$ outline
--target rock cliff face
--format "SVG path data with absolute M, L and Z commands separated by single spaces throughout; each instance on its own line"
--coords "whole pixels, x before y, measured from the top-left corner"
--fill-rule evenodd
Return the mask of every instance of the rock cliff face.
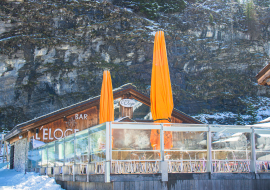
M 16 124 L 80 101 L 100 93 L 102 78 L 102 71 L 106 68 L 111 69 L 113 87 L 117 87 L 126 83 L 134 83 L 142 92 L 149 93 L 154 35 L 156 30 L 164 30 L 165 34 L 175 107 L 188 114 L 195 115 L 203 113 L 230 112 L 235 114 L 252 115 L 253 102 L 259 102 L 258 96 L 269 97 L 269 88 L 256 85 L 255 75 L 269 62 L 270 48 L 270 9 L 257 6 L 253 7 L 254 14 L 252 18 L 248 18 L 244 4 L 209 1 L 200 4 L 196 3 L 186 5 L 182 13 L 161 13 L 155 21 L 149 20 L 140 14 L 133 13 L 130 9 L 114 5 L 110 2 L 66 1 L 48 1 L 1 3 L 0 14 L 0 123 L 1 129 L 10 129 Z M 228 121 L 222 123 L 236 123 L 236 118 Z

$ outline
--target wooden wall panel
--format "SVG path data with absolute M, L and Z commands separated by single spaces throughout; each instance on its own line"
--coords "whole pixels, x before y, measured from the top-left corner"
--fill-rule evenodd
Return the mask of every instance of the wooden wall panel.
M 16 136 L 10 139 L 10 144 L 12 144 L 17 141 L 20 140 L 19 137 L 19 135 Z M 22 138 L 20 139 L 27 138 L 27 133 L 25 133 L 21 134 Z
M 181 123 L 183 122 L 179 119 L 172 116 L 171 119 L 173 124 L 174 123 Z
M 120 104 L 120 109 L 121 117 L 127 117 L 127 116 L 132 119 L 133 117 L 133 107 L 124 107 L 121 105 Z
M 120 111 L 120 116 L 122 117 L 126 117 L 128 116 L 131 120 L 133 117 L 133 107 L 125 107 L 120 104 L 120 103 L 119 101 Z M 123 99 L 132 99 L 130 94 L 125 94 L 120 98 Z
M 90 108 L 76 113 L 69 116 L 64 117 L 55 121 L 38 127 L 39 131 L 37 135 L 35 132 L 31 134 L 34 135 L 34 139 L 45 142 L 45 143 L 49 142 L 65 137 L 69 135 L 96 125 L 98 124 L 98 111 L 96 106 L 91 108 Z M 36 131 L 36 129 L 33 130 Z

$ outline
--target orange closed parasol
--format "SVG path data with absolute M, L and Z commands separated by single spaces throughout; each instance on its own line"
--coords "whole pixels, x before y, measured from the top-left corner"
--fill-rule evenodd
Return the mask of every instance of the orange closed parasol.
M 103 73 L 103 79 L 101 91 L 100 102 L 99 122 L 101 124 L 105 122 L 114 121 L 114 104 L 113 95 L 111 78 L 110 71 L 106 70 Z
M 153 58 L 152 72 L 151 81 L 151 89 L 150 93 L 151 105 L 151 111 L 153 119 L 155 123 L 167 123 L 171 121 L 171 116 L 173 108 L 173 98 L 172 94 L 168 63 L 167 56 L 165 40 L 163 31 L 158 31 L 155 35 Z M 159 151 L 160 148 L 160 136 L 158 130 L 152 130 L 151 133 L 150 140 L 152 147 Z M 172 132 L 165 132 L 164 135 L 165 135 L 164 140 L 164 145 L 165 149 L 169 149 L 173 147 L 172 140 Z

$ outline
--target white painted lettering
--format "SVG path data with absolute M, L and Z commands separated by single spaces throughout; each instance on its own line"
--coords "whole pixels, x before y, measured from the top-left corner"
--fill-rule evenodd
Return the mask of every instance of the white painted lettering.
M 88 115 L 89 114 L 75 114 L 75 120 L 83 119 L 87 119 Z
M 36 133 L 36 138 L 34 139 L 39 140 L 40 140 L 40 137 L 38 137 L 38 133 Z
M 74 129 L 74 133 L 79 132 L 79 129 Z
M 83 119 L 83 115 L 81 113 L 79 119 Z
M 123 99 L 120 101 L 120 105 L 124 106 L 125 107 L 133 107 L 135 104 L 136 103 L 134 99 Z
M 49 140 L 53 140 L 53 138 L 51 136 L 51 129 L 49 129 Z
M 67 131 L 71 131 L 72 133 L 72 129 L 67 129 L 64 134 L 64 137 L 66 137 L 66 135 Z
M 48 135 L 49 134 L 45 132 L 49 130 L 46 128 L 44 128 L 43 131 L 43 140 L 48 140 L 48 138 L 44 136 Z
M 57 140 L 62 138 L 63 136 L 63 131 L 60 129 L 56 129 L 54 132 L 54 138 L 57 139 Z M 61 132 L 61 136 L 59 137 L 56 136 L 56 132 L 59 131 Z

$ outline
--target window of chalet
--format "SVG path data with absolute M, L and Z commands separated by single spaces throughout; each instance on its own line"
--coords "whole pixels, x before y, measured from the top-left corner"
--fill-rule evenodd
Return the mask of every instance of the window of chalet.
M 114 118 L 116 121 L 119 117 L 120 118 L 121 113 L 120 112 L 120 102 L 121 98 L 117 98 L 119 99 L 115 99 L 114 102 Z
M 136 100 L 135 101 L 136 103 L 134 107 L 133 108 L 133 119 L 148 120 L 152 120 L 151 109 L 150 107 Z

